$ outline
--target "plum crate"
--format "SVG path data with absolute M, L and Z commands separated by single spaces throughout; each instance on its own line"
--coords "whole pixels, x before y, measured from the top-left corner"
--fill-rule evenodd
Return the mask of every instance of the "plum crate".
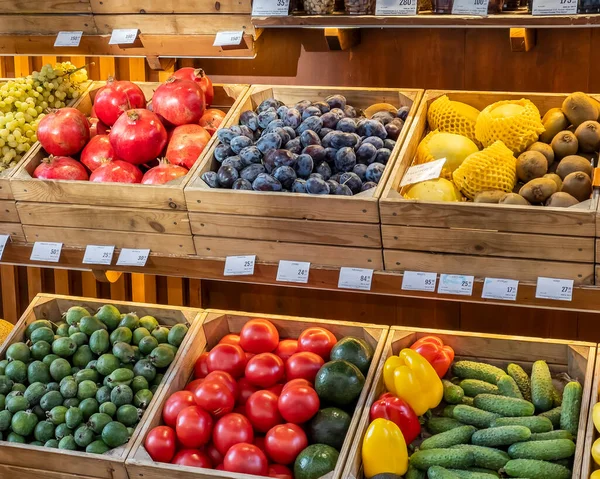
M 333 87 L 278 86 L 252 86 L 246 96 L 226 122 L 225 126 L 238 125 L 241 112 L 254 109 L 265 99 L 274 98 L 290 106 L 302 100 L 321 101 L 329 95 L 340 94 L 346 96 L 349 105 L 364 109 L 375 103 L 389 103 L 398 108 L 405 106 L 412 107 L 378 187 L 352 196 L 315 195 L 278 192 L 261 192 L 211 188 L 200 178 L 203 173 L 216 169 L 218 164 L 213 155 L 217 142 L 208 150 L 184 191 L 188 207 L 197 256 L 220 258 L 230 255 L 256 254 L 257 261 L 271 263 L 284 259 L 308 261 L 317 265 L 366 267 L 379 270 L 383 267 L 378 201 L 385 183 L 406 136 L 422 94 L 422 90 Z

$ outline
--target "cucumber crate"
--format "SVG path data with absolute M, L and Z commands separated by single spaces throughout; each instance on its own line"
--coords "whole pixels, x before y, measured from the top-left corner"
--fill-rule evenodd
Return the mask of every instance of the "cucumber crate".
M 600 467 L 593 459 L 591 452 L 594 442 L 600 438 L 600 434 L 596 428 L 593 419 L 593 411 L 594 407 L 600 400 L 600 354 L 596 359 L 596 363 L 594 371 L 593 380 L 591 391 L 591 396 L 585 434 L 585 442 L 583 450 L 583 454 L 581 474 L 581 479 L 588 479 L 592 473 L 600 468 Z

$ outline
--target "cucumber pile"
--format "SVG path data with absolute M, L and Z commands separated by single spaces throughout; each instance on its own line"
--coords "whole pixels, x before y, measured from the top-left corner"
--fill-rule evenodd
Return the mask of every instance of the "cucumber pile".
M 510 364 L 505 371 L 492 365 L 470 361 L 456 361 L 452 368 L 452 380 L 443 380 L 445 406 L 440 407 L 441 415 L 428 417 L 426 428 L 433 435 L 425 439 L 411 457 L 406 479 L 497 479 L 501 475 L 517 478 L 542 479 L 571 479 L 582 396 L 582 386 L 574 381 L 567 383 L 561 394 L 554 386 L 549 368 L 545 361 L 535 361 L 530 376 L 518 364 Z

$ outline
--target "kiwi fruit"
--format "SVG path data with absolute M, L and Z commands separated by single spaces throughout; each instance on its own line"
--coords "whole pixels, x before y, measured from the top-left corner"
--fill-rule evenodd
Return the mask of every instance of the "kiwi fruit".
M 540 135 L 539 140 L 542 142 L 549 144 L 557 133 L 563 130 L 567 130 L 569 123 L 566 117 L 560 108 L 552 108 L 546 112 L 542 119 L 542 123 L 545 129 L 545 131 Z
M 571 195 L 580 202 L 589 199 L 592 193 L 592 183 L 590 177 L 586 174 L 580 171 L 576 171 L 567 175 L 563 180 L 562 191 Z
M 476 194 L 474 198 L 474 203 L 498 203 L 500 199 L 505 195 L 505 192 L 501 190 L 486 190 L 488 191 L 483 191 Z
M 546 178 L 537 178 L 528 182 L 520 189 L 519 194 L 524 198 L 531 203 L 537 204 L 545 202 L 551 195 L 557 192 L 557 185 L 552 179 Z
M 525 199 L 524 197 L 519 194 L 515 193 L 505 193 L 505 195 L 500 199 L 499 203 L 501 204 L 524 205 L 530 205 L 530 202 Z
M 548 162 L 545 156 L 538 151 L 526 151 L 517 157 L 516 166 L 516 173 L 519 180 L 525 183 L 533 179 L 543 177 L 547 172 L 548 166 Z
M 590 161 L 580 156 L 576 155 L 571 155 L 562 159 L 558 165 L 556 172 L 561 178 L 564 182 L 565 177 L 571 173 L 576 172 L 582 172 L 586 174 L 591 178 L 593 171 Z
M 563 157 L 576 154 L 578 150 L 578 142 L 577 138 L 574 133 L 567 130 L 564 130 L 555 135 L 551 142 L 551 146 L 554 152 L 556 158 L 563 158 Z
M 553 173 L 549 173 L 547 174 L 542 177 L 547 178 L 548 178 L 552 180 L 556 183 L 557 187 L 557 191 L 560 191 L 562 187 L 562 179 L 557 174 Z
M 555 158 L 554 151 L 550 145 L 545 143 L 539 142 L 534 142 L 528 149 L 528 151 L 536 151 L 542 153 L 546 158 L 549 168 L 553 163 Z
M 550 196 L 545 205 L 549 207 L 568 207 L 573 206 L 579 203 L 577 199 L 571 195 L 565 192 L 557 192 Z
M 575 131 L 575 135 L 577 138 L 580 152 L 591 153 L 598 151 L 600 147 L 600 125 L 597 121 L 589 120 L 580 124 Z
M 586 94 L 581 92 L 576 92 L 567 96 L 562 105 L 562 110 L 570 123 L 575 127 L 577 127 L 584 122 L 590 120 L 597 120 L 599 115 L 598 103 Z

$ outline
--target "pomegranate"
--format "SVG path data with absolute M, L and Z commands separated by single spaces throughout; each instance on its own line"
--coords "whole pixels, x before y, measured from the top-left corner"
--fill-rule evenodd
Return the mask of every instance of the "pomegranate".
M 90 139 L 98 135 L 107 135 L 109 131 L 109 127 L 103 123 L 96 117 L 89 117 L 88 120 L 90 124 Z
M 166 152 L 166 158 L 171 164 L 182 166 L 188 169 L 192 167 L 210 140 L 211 136 L 202 126 L 189 124 L 176 127 L 173 131 Z
M 195 69 L 191 67 L 185 67 L 179 69 L 173 73 L 172 77 L 184 80 L 191 80 L 198 83 L 205 94 L 206 105 L 210 106 L 214 99 L 214 90 L 212 82 L 210 79 L 201 68 Z
M 90 181 L 95 182 L 136 183 L 140 183 L 143 176 L 139 168 L 127 162 L 120 160 L 105 161 L 99 167 L 94 170 L 90 176 Z
M 103 161 L 117 159 L 114 153 L 114 151 L 110 143 L 108 135 L 97 135 L 91 139 L 89 143 L 85 147 L 82 152 L 80 158 L 81 163 L 87 167 L 91 171 L 93 171 L 102 165 Z
M 117 120 L 110 131 L 109 136 L 110 142 L 117 157 L 135 165 L 140 165 L 156 158 L 162 153 L 167 143 L 167 132 L 165 128 L 157 115 L 149 110 L 141 109 L 136 109 L 128 111 Z
M 204 114 L 200 120 L 199 124 L 206 129 L 211 136 L 216 132 L 227 113 L 217 109 L 207 109 Z
M 90 136 L 90 126 L 88 121 L 84 114 L 74 108 L 64 108 L 52 112 L 42 118 L 39 123 L 37 132 L 37 136 L 42 146 L 50 155 L 61 156 L 77 155 L 89 140 Z
M 145 108 L 146 104 L 146 100 L 143 92 L 139 86 L 129 81 L 116 81 L 113 79 L 109 79 L 105 87 L 101 88 L 97 93 L 94 100 L 94 111 L 97 116 L 102 122 L 110 127 L 115 123 L 119 116 L 128 110 L 141 108 Z
M 198 124 L 205 111 L 205 99 L 203 91 L 197 83 L 189 80 L 181 80 L 171 77 L 164 83 L 158 87 L 153 96 L 152 101 L 152 105 L 153 111 L 170 124 L 177 126 L 188 124 Z
M 88 174 L 84 166 L 73 158 L 64 156 L 50 156 L 44 159 L 36 168 L 33 173 L 33 177 L 35 178 L 47 180 L 88 180 Z
M 167 159 L 160 160 L 158 165 L 148 170 L 144 175 L 141 182 L 143 184 L 155 185 L 160 184 L 164 184 L 176 179 L 184 176 L 188 173 L 188 169 L 177 165 L 171 164 Z

